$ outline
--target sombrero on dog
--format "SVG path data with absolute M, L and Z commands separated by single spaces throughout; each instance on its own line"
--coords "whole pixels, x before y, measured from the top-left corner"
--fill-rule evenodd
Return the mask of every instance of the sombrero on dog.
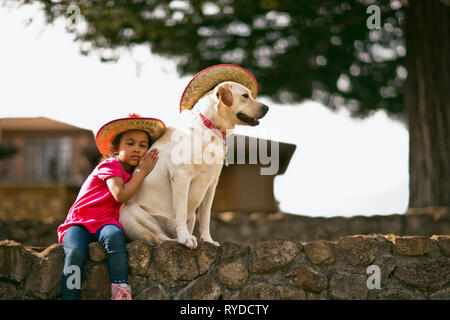
M 211 90 L 217 85 L 222 82 L 228 81 L 232 81 L 240 83 L 248 88 L 251 92 L 253 98 L 256 98 L 258 87 L 256 80 L 250 72 L 239 66 L 231 64 L 218 64 L 205 69 L 196 74 L 186 87 L 182 95 L 180 102 L 180 113 L 185 109 L 192 109 L 201 97 L 206 93 Z
M 131 130 L 143 130 L 149 134 L 153 142 L 162 136 L 166 129 L 166 126 L 163 121 L 155 118 L 144 118 L 135 114 L 131 114 L 126 118 L 122 118 L 111 121 L 101 127 L 97 133 L 96 138 L 96 143 L 97 147 L 102 154 L 103 155 L 109 155 L 111 143 L 118 134 Z

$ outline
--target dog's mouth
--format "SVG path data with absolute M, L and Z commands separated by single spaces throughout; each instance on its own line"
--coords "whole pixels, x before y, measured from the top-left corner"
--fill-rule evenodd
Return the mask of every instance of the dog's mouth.
M 237 114 L 237 118 L 243 122 L 251 126 L 255 126 L 259 124 L 259 122 L 258 118 L 254 118 L 250 117 L 245 114 L 241 112 L 240 112 L 238 113 Z

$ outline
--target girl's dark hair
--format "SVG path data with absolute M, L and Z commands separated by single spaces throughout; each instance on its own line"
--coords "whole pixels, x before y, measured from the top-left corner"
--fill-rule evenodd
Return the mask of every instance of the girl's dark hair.
M 113 140 L 110 146 L 109 152 L 107 155 L 103 155 L 100 161 L 100 162 L 104 160 L 115 156 L 116 153 L 118 148 L 119 148 L 121 138 L 125 132 L 131 131 L 133 130 L 128 130 L 117 135 Z M 153 143 L 153 142 L 148 132 L 141 130 L 144 132 L 145 132 L 148 138 L 149 143 L 148 144 L 148 148 L 150 148 Z

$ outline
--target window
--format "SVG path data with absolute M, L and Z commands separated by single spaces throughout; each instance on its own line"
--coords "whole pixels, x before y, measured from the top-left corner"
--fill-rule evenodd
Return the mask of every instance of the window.
M 72 155 L 72 141 L 70 137 L 63 137 L 59 138 L 33 139 L 25 140 L 24 157 L 25 166 L 24 170 L 25 180 L 30 181 L 38 181 L 42 182 L 47 181 L 64 181 L 69 180 Z

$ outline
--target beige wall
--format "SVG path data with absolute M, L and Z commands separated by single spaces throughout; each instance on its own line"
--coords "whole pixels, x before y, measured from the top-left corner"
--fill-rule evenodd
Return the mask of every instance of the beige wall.
M 278 209 L 278 204 L 274 197 L 273 185 L 275 176 L 271 175 L 261 175 L 260 170 L 261 166 L 257 165 L 231 165 L 228 167 L 224 167 L 221 174 L 215 194 L 212 209 L 215 213 L 225 211 L 254 212 L 254 211 L 267 212 L 276 212 Z
M 18 218 L 16 217 L 37 219 L 41 220 L 49 218 L 65 218 L 70 207 L 73 203 L 78 193 L 78 188 L 71 188 L 61 185 L 0 185 L 0 218 Z

